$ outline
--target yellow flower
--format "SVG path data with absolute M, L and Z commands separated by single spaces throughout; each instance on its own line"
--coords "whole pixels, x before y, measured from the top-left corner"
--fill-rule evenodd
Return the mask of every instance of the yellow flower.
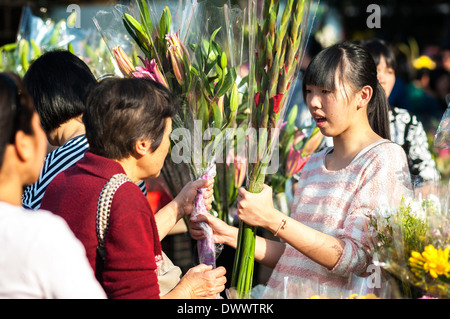
M 379 299 L 376 295 L 372 293 L 368 293 L 367 295 L 363 296 L 359 296 L 358 294 L 354 293 L 355 294 L 351 294 L 348 298 L 349 299 Z
M 423 69 L 421 68 L 426 68 L 430 70 L 432 70 L 436 68 L 436 63 L 430 58 L 427 56 L 423 55 L 413 61 L 413 67 L 418 70 Z
M 371 293 L 370 293 L 366 295 L 365 298 L 366 299 L 379 299 L 375 294 Z
M 424 250 L 424 251 L 421 255 L 419 252 L 413 251 L 409 260 L 410 265 L 413 272 L 418 276 L 419 276 L 422 271 L 429 272 L 432 277 L 436 279 L 439 275 L 443 275 L 450 276 L 449 247 L 445 248 L 444 250 L 440 249 L 436 249 L 433 245 L 428 245 Z

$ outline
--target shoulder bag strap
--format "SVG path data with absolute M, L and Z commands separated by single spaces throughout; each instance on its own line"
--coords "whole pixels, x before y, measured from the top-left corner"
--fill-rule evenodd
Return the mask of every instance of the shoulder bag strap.
M 118 188 L 122 185 L 127 182 L 132 182 L 130 178 L 126 174 L 120 173 L 112 176 L 104 186 L 99 196 L 97 208 L 96 221 L 96 228 L 98 243 L 97 249 L 103 261 L 105 257 L 105 250 L 104 239 L 108 230 L 109 224 L 109 219 L 110 213 L 113 197 Z

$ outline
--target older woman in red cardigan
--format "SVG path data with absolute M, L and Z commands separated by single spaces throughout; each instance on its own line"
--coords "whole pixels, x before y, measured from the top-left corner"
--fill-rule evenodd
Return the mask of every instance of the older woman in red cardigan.
M 102 81 L 91 90 L 87 100 L 87 108 L 83 118 L 90 147 L 83 158 L 74 166 L 57 175 L 47 188 L 41 207 L 51 211 L 65 219 L 74 233 L 84 245 L 88 259 L 109 298 L 132 298 L 136 299 L 159 298 L 160 293 L 156 271 L 162 259 L 160 240 L 166 235 L 179 219 L 191 213 L 193 209 L 193 202 L 198 189 L 208 188 L 205 197 L 205 203 L 209 208 L 212 200 L 212 181 L 200 180 L 187 184 L 177 197 L 154 215 L 147 200 L 136 183 L 142 180 L 158 176 L 168 152 L 170 144 L 169 135 L 172 129 L 172 117 L 175 113 L 177 101 L 173 95 L 162 86 L 148 79 L 130 79 L 110 78 Z M 163 298 L 215 298 L 217 294 L 223 290 L 226 281 L 224 268 L 211 269 L 211 266 L 200 265 L 189 270 L 174 289 Z M 120 186 L 114 194 L 110 210 L 109 227 L 104 238 L 104 259 L 100 256 L 97 249 L 98 243 L 96 231 L 96 215 L 99 196 L 106 182 L 114 175 L 119 173 L 125 174 L 133 182 L 126 182 Z

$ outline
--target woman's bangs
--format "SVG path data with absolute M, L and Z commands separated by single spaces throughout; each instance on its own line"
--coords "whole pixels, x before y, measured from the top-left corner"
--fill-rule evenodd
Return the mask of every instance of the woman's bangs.
M 336 86 L 335 85 L 335 77 L 336 71 L 340 64 L 342 53 L 338 50 L 333 50 L 325 50 L 320 53 L 313 59 L 305 72 L 303 79 L 303 86 L 310 85 L 325 88 L 329 90 L 334 90 Z

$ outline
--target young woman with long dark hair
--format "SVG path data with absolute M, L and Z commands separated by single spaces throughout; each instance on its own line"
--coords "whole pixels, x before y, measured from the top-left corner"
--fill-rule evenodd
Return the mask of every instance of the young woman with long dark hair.
M 273 208 L 272 189 L 266 184 L 261 193 L 253 194 L 240 187 L 238 199 L 238 217 L 246 223 L 266 228 L 282 241 L 273 241 L 257 236 L 254 259 L 274 269 L 267 284 L 271 293 L 283 290 L 286 277 L 292 282 L 312 280 L 332 292 L 344 294 L 353 275 L 365 276 L 372 257 L 371 241 L 368 232 L 368 213 L 374 208 L 398 205 L 402 196 L 410 193 L 410 177 L 405 153 L 400 146 L 390 141 L 387 97 L 377 79 L 376 65 L 368 52 L 353 43 L 339 43 L 323 50 L 312 60 L 305 73 L 303 80 L 304 97 L 313 118 L 323 135 L 333 137 L 333 145 L 313 155 L 302 170 L 295 193 L 290 217 Z M 238 230 L 211 216 L 206 216 L 194 221 L 208 221 L 214 230 L 216 241 L 237 247 Z M 191 234 L 199 239 L 204 236 L 195 223 L 191 224 Z

